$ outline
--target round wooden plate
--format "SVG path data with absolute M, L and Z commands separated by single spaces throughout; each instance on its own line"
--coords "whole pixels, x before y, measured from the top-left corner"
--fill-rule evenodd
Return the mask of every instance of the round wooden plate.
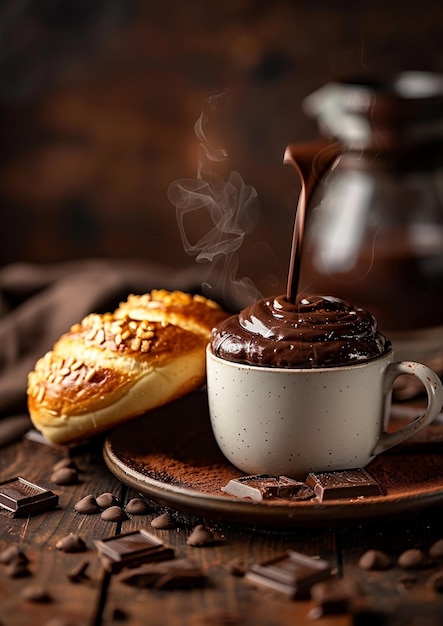
M 431 425 L 411 442 L 376 458 L 366 469 L 379 484 L 383 495 L 373 497 L 324 501 L 263 500 L 258 502 L 226 495 L 221 489 L 232 479 L 240 477 L 242 473 L 227 461 L 220 451 L 213 436 L 209 421 L 206 392 L 202 391 L 183 398 L 116 428 L 108 434 L 104 444 L 104 459 L 110 470 L 124 483 L 155 502 L 200 517 L 224 522 L 271 528 L 293 528 L 301 526 L 339 524 L 364 521 L 420 512 L 443 503 L 443 425 Z

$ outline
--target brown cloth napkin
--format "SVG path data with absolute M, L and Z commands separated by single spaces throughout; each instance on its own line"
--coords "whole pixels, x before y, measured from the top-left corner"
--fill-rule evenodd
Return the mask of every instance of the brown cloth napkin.
M 208 272 L 204 265 L 179 270 L 144 262 L 96 260 L 86 260 L 46 266 L 27 264 L 14 264 L 0 269 L 0 447 L 19 437 L 31 426 L 27 410 L 26 395 L 27 375 L 34 367 L 36 360 L 52 348 L 55 341 L 75 323 L 91 312 L 102 313 L 113 310 L 132 293 L 141 294 L 156 288 L 179 289 L 194 293 L 199 292 Z

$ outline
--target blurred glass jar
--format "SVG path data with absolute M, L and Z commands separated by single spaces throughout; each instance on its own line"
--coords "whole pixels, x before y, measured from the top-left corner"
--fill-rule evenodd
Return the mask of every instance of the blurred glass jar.
M 336 295 L 368 309 L 376 316 L 381 329 L 393 340 L 396 358 L 420 360 L 443 372 L 443 75 L 415 72 L 399 74 L 387 84 L 352 82 L 331 83 L 319 89 L 303 102 L 305 111 L 316 118 L 322 135 L 340 145 L 340 154 L 330 169 L 317 180 L 308 207 L 303 245 L 299 291 Z M 297 145 L 287 147 L 295 163 L 297 157 Z M 312 176 L 318 175 L 313 167 Z

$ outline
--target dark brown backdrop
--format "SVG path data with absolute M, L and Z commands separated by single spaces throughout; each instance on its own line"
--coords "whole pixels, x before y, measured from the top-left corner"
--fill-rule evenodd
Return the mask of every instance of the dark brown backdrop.
M 196 179 L 198 155 L 194 124 L 205 109 L 209 117 L 206 131 L 213 147 L 221 143 L 229 158 L 214 168 L 224 178 L 235 169 L 246 183 L 256 189 L 260 203 L 260 219 L 240 247 L 238 275 L 249 276 L 262 292 L 279 290 L 284 286 L 298 182 L 294 174 L 281 164 L 285 144 L 314 137 L 317 127 L 301 111 L 302 98 L 326 82 L 345 75 L 382 75 L 406 69 L 443 70 L 441 1 L 399 2 L 380 0 L 343 1 L 227 0 L 220 2 L 166 0 L 162 2 L 111 0 L 35 0 L 18 4 L 10 0 L 1 6 L 0 110 L 1 138 L 0 177 L 1 226 L 0 265 L 21 261 L 46 263 L 94 257 L 153 260 L 179 267 L 195 264 L 194 257 L 184 252 L 174 208 L 168 198 L 168 185 L 180 178 Z M 191 214 L 187 233 L 194 242 L 210 228 L 201 212 Z M 223 93 L 230 95 L 224 106 L 212 110 L 207 97 Z

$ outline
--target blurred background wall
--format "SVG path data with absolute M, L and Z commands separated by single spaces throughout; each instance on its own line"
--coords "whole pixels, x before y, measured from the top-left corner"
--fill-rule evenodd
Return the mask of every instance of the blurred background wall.
M 5 0 L 0 5 L 0 188 L 1 230 L 0 265 L 18 262 L 50 263 L 83 258 L 144 259 L 179 267 L 195 264 L 194 256 L 185 251 L 174 206 L 168 196 L 169 185 L 179 179 L 196 179 L 201 156 L 195 124 L 205 114 L 204 134 L 210 146 L 223 151 L 224 162 L 214 162 L 214 171 L 226 178 L 232 170 L 256 190 L 260 211 L 239 252 L 239 273 L 250 277 L 262 293 L 281 289 L 285 282 L 293 220 L 299 186 L 296 174 L 281 162 L 286 144 L 316 137 L 316 124 L 302 112 L 302 98 L 330 80 L 350 76 L 382 76 L 404 70 L 443 70 L 442 7 L 440 0 L 403 1 L 369 0 L 224 0 L 220 2 L 197 0 Z M 211 227 L 198 212 L 189 218 L 186 234 L 193 242 Z

